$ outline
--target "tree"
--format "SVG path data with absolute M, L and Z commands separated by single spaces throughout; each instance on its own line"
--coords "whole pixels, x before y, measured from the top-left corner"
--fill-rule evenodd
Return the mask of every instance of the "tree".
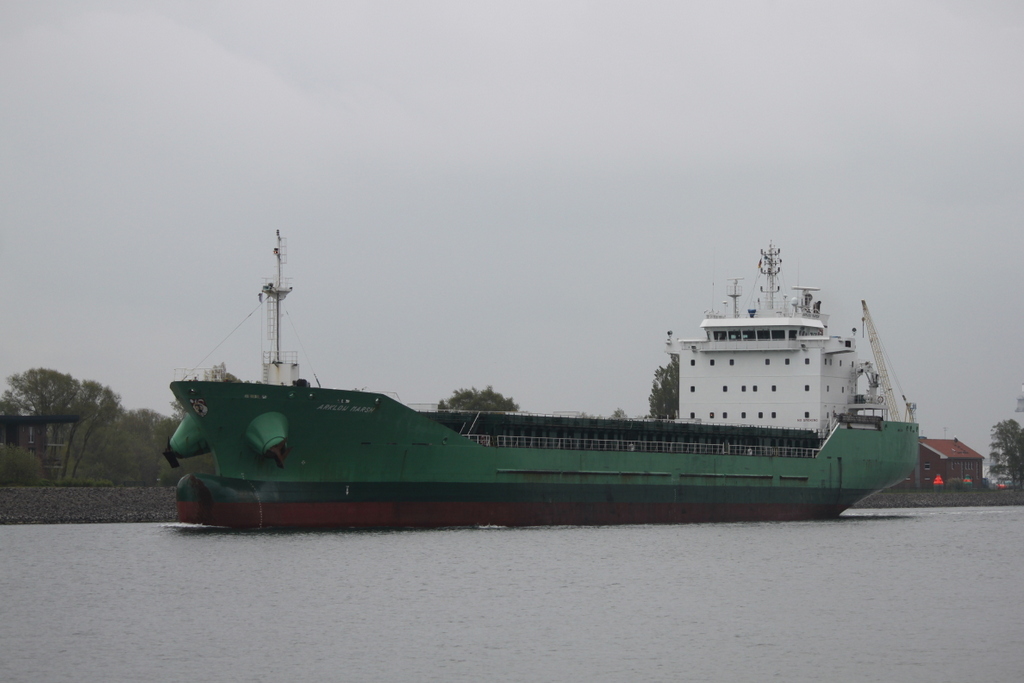
M 116 421 L 123 411 L 120 402 L 120 396 L 107 387 L 91 380 L 81 381 L 81 388 L 74 406 L 74 412 L 79 415 L 79 420 L 74 426 L 73 430 L 78 438 L 69 437 L 61 472 L 61 478 L 66 477 L 69 464 L 73 462 L 71 477 L 77 476 L 78 469 L 84 457 L 89 451 L 89 442 L 99 429 Z
M 0 485 L 14 484 L 19 485 L 33 485 L 37 483 L 42 474 L 39 460 L 34 453 L 23 448 L 7 445 L 0 447 Z
M 678 413 L 679 405 L 679 358 L 678 354 L 672 354 L 670 362 L 664 366 L 658 368 L 655 372 L 651 393 L 649 397 L 650 417 L 675 419 Z
M 1021 426 L 1016 420 L 1010 419 L 996 424 L 992 429 L 991 454 L 991 461 L 990 472 L 994 477 L 1010 479 L 1014 488 L 1019 490 L 1024 488 L 1024 431 Z
M 84 478 L 105 479 L 118 483 L 130 482 L 150 486 L 158 484 L 164 459 L 161 454 L 178 422 L 149 409 L 123 411 L 116 420 L 99 428 L 92 439 L 90 457 L 83 463 L 79 472 Z
M 501 394 L 493 390 L 492 386 L 488 385 L 485 390 L 479 390 L 474 387 L 469 389 L 459 389 L 454 391 L 450 398 L 441 400 L 438 405 L 439 410 L 487 411 L 514 412 L 519 411 L 519 405 L 510 397 L 505 397 Z
M 12 415 L 45 415 L 68 414 L 80 390 L 80 383 L 70 375 L 43 368 L 35 368 L 22 373 L 9 376 L 7 380 L 9 387 L 0 398 L 0 412 Z
M 614 412 L 609 416 L 613 419 L 628 419 L 627 413 L 621 408 L 616 408 Z

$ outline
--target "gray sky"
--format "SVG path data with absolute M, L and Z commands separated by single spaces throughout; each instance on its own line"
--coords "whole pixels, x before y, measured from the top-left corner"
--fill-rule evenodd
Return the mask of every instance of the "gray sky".
M 1024 5 L 1018 2 L 535 2 L 132 2 L 4 3 L 0 8 L 0 283 L 5 292 L 0 377 L 42 366 L 111 385 L 127 407 L 167 411 L 174 368 L 220 363 L 242 378 L 257 379 L 265 332 L 256 292 L 271 271 L 275 229 L 287 236 L 295 292 L 285 302 L 284 347 L 299 351 L 304 376 L 328 386 L 393 391 L 405 402 L 434 402 L 459 387 L 492 385 L 532 412 L 644 413 L 666 331 L 696 335 L 704 310 L 722 305 L 725 277 L 740 276 L 751 290 L 759 252 L 772 239 L 782 250 L 785 283 L 819 286 L 835 334 L 861 328 L 859 299 L 867 299 L 895 372 L 929 437 L 955 436 L 987 455 L 990 427 L 1013 414 L 1023 375 L 1024 315 L 1018 310 L 1024 211 Z

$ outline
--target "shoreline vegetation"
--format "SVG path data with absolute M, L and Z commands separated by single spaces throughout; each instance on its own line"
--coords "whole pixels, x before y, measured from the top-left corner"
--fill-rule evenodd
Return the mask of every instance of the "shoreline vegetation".
M 0 524 L 71 524 L 94 523 L 172 523 L 177 521 L 174 487 L 98 487 L 0 487 Z M 856 504 L 852 509 L 998 506 L 1024 505 L 1024 491 L 969 491 L 925 492 L 898 490 L 877 492 Z

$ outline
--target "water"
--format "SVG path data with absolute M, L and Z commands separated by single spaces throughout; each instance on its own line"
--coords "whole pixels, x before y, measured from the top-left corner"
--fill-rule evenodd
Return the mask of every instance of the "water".
M 0 527 L 0 678 L 4 681 L 765 681 L 1018 681 L 1024 679 L 1024 587 L 1019 568 L 1024 545 L 1024 507 L 858 511 L 829 522 L 582 528 L 480 529 L 372 532 L 234 532 L 155 524 Z

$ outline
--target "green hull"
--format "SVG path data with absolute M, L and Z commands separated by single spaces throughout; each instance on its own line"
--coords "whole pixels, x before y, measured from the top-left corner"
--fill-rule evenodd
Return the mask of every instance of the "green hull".
M 179 402 L 195 417 L 180 442 L 209 444 L 217 464 L 217 475 L 189 475 L 178 484 L 178 505 L 181 521 L 237 527 L 282 526 L 369 527 L 415 526 L 656 523 L 834 517 L 865 495 L 902 481 L 915 464 L 918 434 L 916 423 L 846 422 L 809 450 L 807 432 L 600 420 L 542 420 L 517 416 L 489 416 L 482 421 L 511 435 L 507 446 L 488 436 L 482 445 L 451 428 L 453 416 L 425 416 L 381 394 L 241 383 L 175 382 L 170 386 Z M 522 437 L 543 427 L 553 434 L 609 435 L 617 438 L 558 439 Z M 537 443 L 546 447 L 519 447 L 523 443 Z

